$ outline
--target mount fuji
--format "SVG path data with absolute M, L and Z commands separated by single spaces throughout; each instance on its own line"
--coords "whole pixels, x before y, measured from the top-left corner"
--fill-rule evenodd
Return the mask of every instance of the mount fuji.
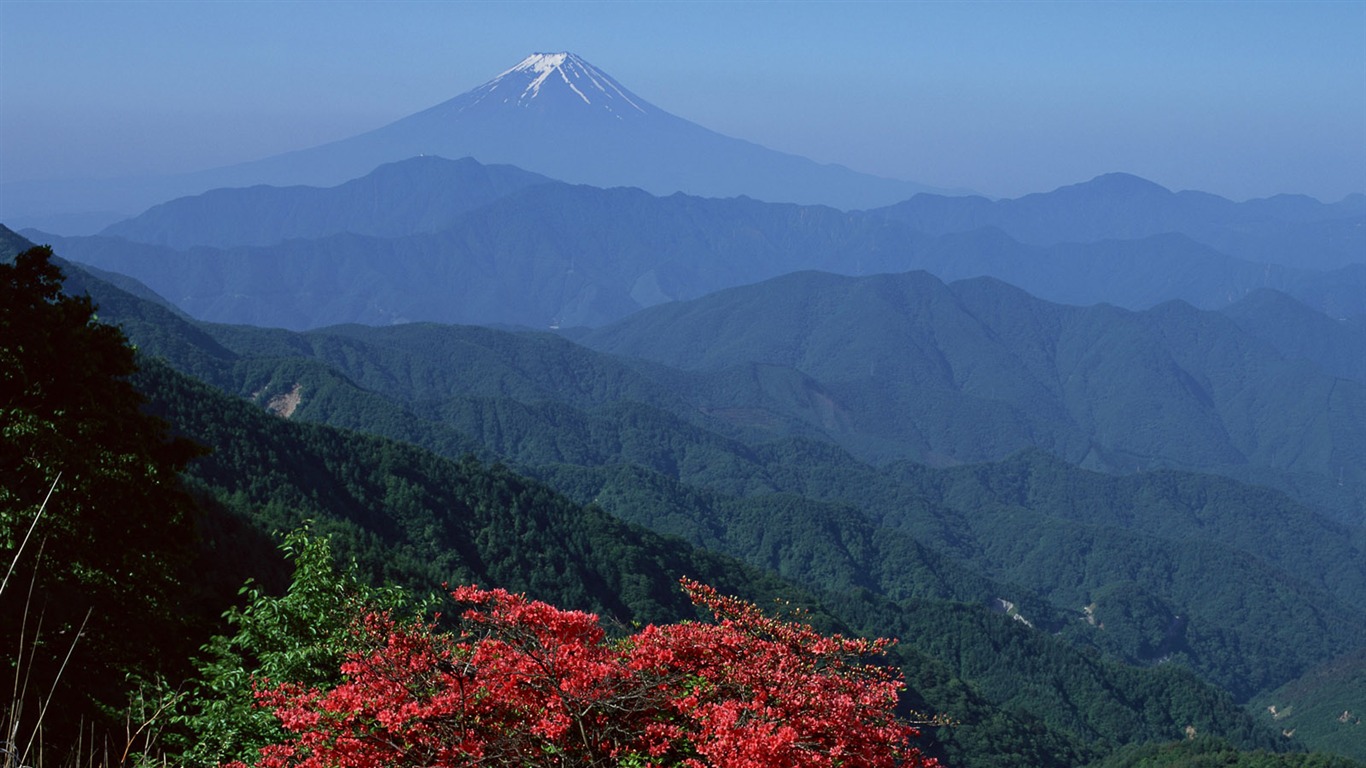
M 155 203 L 216 188 L 264 184 L 332 186 L 367 174 L 379 165 L 425 154 L 451 158 L 472 157 L 485 164 L 508 164 L 568 182 L 604 187 L 635 186 L 660 196 L 680 192 L 706 197 L 748 196 L 766 201 L 830 205 L 844 210 L 888 205 L 932 189 L 913 183 L 859 173 L 838 165 L 826 165 L 715 132 L 659 109 L 574 53 L 534 53 L 477 88 L 385 126 L 343 140 L 238 165 L 171 177 L 55 186 L 5 184 L 0 206 L 12 210 L 22 201 L 29 208 L 50 208 L 40 214 L 103 210 L 132 215 Z M 40 211 L 0 210 L 4 220 Z

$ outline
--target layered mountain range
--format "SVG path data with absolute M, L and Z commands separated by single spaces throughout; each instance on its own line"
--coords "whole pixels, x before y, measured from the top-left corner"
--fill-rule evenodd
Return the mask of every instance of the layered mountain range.
M 1281 395 L 1252 391 L 1286 375 L 1317 375 L 1313 363 L 1291 365 L 1214 313 L 1071 308 L 1047 305 L 989 279 L 945 285 L 924 274 L 849 279 L 811 273 L 786 277 L 851 310 L 814 326 L 772 333 L 764 284 L 646 313 L 581 339 L 616 353 L 609 356 L 553 335 L 425 324 L 378 328 L 351 326 L 304 333 L 204 324 L 76 271 L 72 290 L 89 290 L 143 350 L 289 421 L 320 422 L 402 439 L 455 458 L 473 453 L 505 461 L 578 501 L 815 589 L 841 619 L 902 636 L 908 650 L 956 670 L 994 706 L 1027 707 L 1043 716 L 1047 734 L 1126 740 L 1168 727 L 1141 690 L 1173 703 L 1203 731 L 1231 738 L 1243 725 L 1209 719 L 1223 704 L 1193 705 L 1173 663 L 1242 698 L 1255 696 L 1313 711 L 1299 690 L 1353 659 L 1366 619 L 1352 599 L 1366 584 L 1363 530 L 1314 501 L 1203 474 L 1165 470 L 1114 476 L 1083 470 L 1039 450 L 1019 451 L 1001 461 L 941 469 L 904 461 L 878 465 L 831 444 L 837 431 L 867 428 L 839 411 L 861 404 L 841 390 L 839 347 L 907 349 L 878 326 L 933 329 L 938 347 L 912 346 L 932 356 L 871 356 L 871 364 L 919 369 L 898 397 L 910 403 L 922 389 L 952 423 L 941 432 L 970 442 L 1006 428 L 983 391 L 1000 361 L 967 362 L 963 350 L 1037 338 L 1038 328 L 1113 327 L 1140 352 L 1122 363 L 1128 343 L 1081 343 L 1043 337 L 1040 351 L 1017 346 L 1007 355 L 1027 367 L 1003 371 L 1003 385 L 1023 376 L 1023 396 L 1047 400 L 1047 368 L 1086 348 L 1097 361 L 1071 368 L 1090 408 L 1136 401 L 1122 389 L 1129 378 L 1156 403 L 1171 393 L 1144 374 L 1172 366 L 1180 387 L 1227 377 L 1249 381 L 1240 398 L 1292 410 L 1302 381 Z M 227 465 L 257 453 L 250 431 L 222 444 L 231 407 L 205 404 L 182 427 L 228 451 L 198 472 L 256 497 L 264 477 L 284 485 L 305 458 L 257 467 L 254 479 L 236 479 Z M 1184 418 L 1167 421 L 1139 411 L 1115 432 L 1177 446 L 1246 427 L 1209 427 L 1197 404 Z M 351 479 L 316 486 L 354 522 L 380 531 L 415 525 L 417 540 L 383 534 L 394 553 L 410 552 L 436 530 L 408 510 L 390 521 L 336 495 Z M 1071 648 L 1077 645 L 1157 675 L 1120 682 L 1106 666 L 1094 667 Z M 1030 741 L 1034 764 L 1077 764 L 1085 756 Z M 1096 702 L 1109 699 L 1109 717 L 1137 706 L 1156 719 L 1149 726 L 1097 717 Z M 712 316 L 695 346 L 659 332 L 660 325 L 699 331 L 694 315 Z M 823 315 L 785 289 L 772 294 L 795 315 Z M 1185 344 L 1216 333 L 1231 337 L 1229 355 Z M 410 488 L 426 458 L 386 465 Z M 990 750 L 953 753 L 964 766 L 1006 759 Z M 954 409 L 952 374 L 981 404 Z M 328 467 L 339 465 L 347 438 L 328 438 Z M 656 347 L 629 353 L 629 339 L 653 337 Z M 974 718 L 960 739 L 975 739 L 987 723 Z M 438 560 L 457 570 L 467 567 L 454 550 Z M 893 413 L 870 394 L 867 414 Z M 1209 360 L 1207 369 L 1192 368 L 1184 350 Z M 184 394 L 155 407 L 184 411 Z M 1268 431 L 1260 440 L 1304 452 Z M 1250 353 L 1262 362 L 1241 369 L 1234 360 Z M 1228 411 L 1220 384 L 1212 412 Z M 588 567 L 558 551 L 568 571 Z M 1033 314 L 1036 327 L 1008 329 Z M 945 690 L 926 688 L 938 708 Z M 299 452 L 297 441 L 270 450 Z M 976 420 L 951 417 L 984 410 Z
M 482 85 L 432 107 L 354 137 L 238 165 L 173 176 L 102 181 L 11 183 L 0 185 L 0 220 L 22 226 L 45 226 L 58 231 L 85 233 L 164 201 L 217 188 L 266 184 L 332 186 L 364 174 L 379 165 L 429 153 L 454 158 L 471 156 L 484 163 L 508 163 L 569 182 L 608 186 L 635 186 L 663 196 L 677 192 L 716 197 L 746 195 L 765 200 L 832 205 L 843 208 L 865 208 L 890 204 L 931 188 L 919 184 L 860 173 L 835 165 L 825 165 L 714 132 L 656 107 L 577 55 L 562 53 L 534 53 Z
M 216 451 L 189 470 L 196 490 L 259 529 L 319 518 L 374 575 L 421 589 L 455 577 L 512 586 L 630 621 L 676 618 L 668 580 L 691 567 L 739 590 L 806 601 L 839 630 L 898 636 L 916 704 L 965 722 L 936 736 L 953 765 L 1075 765 L 1124 756 L 1123 746 L 1209 735 L 1241 748 L 1321 746 L 1366 760 L 1359 722 L 1366 592 L 1366 195 L 1327 204 L 1294 195 L 1239 202 L 1115 174 L 1012 200 L 943 196 L 762 150 L 669 116 L 573 54 L 535 54 L 472 92 L 354 139 L 197 177 L 195 194 L 168 199 L 84 237 L 22 231 L 67 259 L 68 291 L 88 292 L 143 353 L 149 407 Z M 29 245 L 0 226 L 0 256 Z
M 1176 195 L 1131 177 L 1102 177 L 1087 184 L 992 206 L 1028 201 L 1038 211 L 1022 217 L 1095 222 L 1090 235 L 1079 230 L 1052 244 L 1024 244 L 1003 230 L 1009 216 L 985 217 L 984 229 L 942 224 L 936 234 L 904 220 L 907 206 L 978 208 L 982 199 L 918 197 L 890 209 L 848 213 L 825 207 L 684 196 L 655 197 L 639 189 L 571 186 L 504 166 L 424 156 L 385 166 L 335 188 L 253 188 L 218 191 L 162 204 L 89 238 L 65 238 L 25 229 L 30 238 L 59 245 L 68 258 L 138 278 L 198 318 L 303 329 L 345 322 L 380 323 L 419 321 L 516 324 L 535 328 L 602 325 L 649 306 L 810 269 L 857 276 L 923 269 L 946 279 L 995 276 L 1049 300 L 1081 304 L 1105 302 L 1139 310 L 1175 298 L 1203 308 L 1223 308 L 1260 289 L 1278 290 L 1335 319 L 1366 314 L 1366 262 L 1352 260 L 1366 216 L 1349 203 L 1325 205 L 1294 199 L 1212 205 L 1206 197 Z M 1305 236 L 1306 246 L 1261 263 L 1262 250 L 1221 252 L 1206 242 L 1264 242 Z M 1135 186 L 1160 202 L 1173 229 L 1155 234 L 1151 207 L 1129 202 Z M 1214 207 L 1223 214 L 1201 219 L 1199 210 Z
M 1315 269 L 1334 269 L 1362 262 L 1366 253 L 1366 195 L 1356 194 L 1329 205 L 1301 195 L 1283 195 L 1237 203 L 1215 195 L 1196 191 L 1173 192 L 1154 183 L 1129 174 L 1113 173 L 1083 183 L 1012 199 L 992 201 L 978 197 L 917 196 L 884 209 L 883 213 L 931 235 L 997 228 L 1021 243 L 1044 246 L 1112 240 L 1139 240 L 1177 232 L 1214 250 L 1254 262 Z

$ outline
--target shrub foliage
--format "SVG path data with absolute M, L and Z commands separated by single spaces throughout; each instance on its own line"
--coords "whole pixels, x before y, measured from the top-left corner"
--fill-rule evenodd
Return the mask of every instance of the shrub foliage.
M 258 768 L 353 766 L 462 766 L 466 765 L 613 766 L 915 766 L 937 765 L 910 743 L 919 732 L 896 716 L 901 674 L 871 662 L 890 642 L 823 635 L 804 623 L 768 617 L 753 605 L 684 578 L 681 585 L 695 604 L 709 610 L 716 620 L 647 626 L 626 637 L 610 638 L 594 614 L 563 610 L 504 590 L 462 586 L 451 593 L 462 609 L 454 630 L 441 630 L 437 623 L 399 621 L 386 611 L 372 610 L 360 616 L 353 630 L 366 650 L 348 652 L 339 684 L 329 687 L 260 681 L 258 703 L 274 712 L 288 737 L 261 750 Z

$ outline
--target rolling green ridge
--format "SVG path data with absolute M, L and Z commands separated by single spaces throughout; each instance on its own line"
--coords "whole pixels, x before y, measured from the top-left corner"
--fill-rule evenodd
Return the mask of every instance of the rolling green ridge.
M 1260 695 L 1250 706 L 1262 722 L 1272 724 L 1312 748 L 1343 754 L 1366 763 L 1366 717 L 1366 651 L 1357 650 L 1319 666 L 1274 691 Z
M 538 483 L 470 459 L 454 462 L 411 446 L 349 432 L 277 418 L 242 400 L 231 398 L 154 361 L 147 360 L 133 380 L 148 399 L 146 411 L 167 420 L 179 435 L 216 448 L 190 465 L 186 478 L 194 497 L 214 511 L 220 521 L 206 543 L 230 563 L 239 557 L 222 534 L 226 520 L 245 520 L 258 529 L 295 526 L 311 517 L 318 532 L 327 533 L 374 578 L 427 591 L 446 581 L 504 586 L 564 605 L 597 610 L 613 622 L 666 621 L 693 615 L 673 580 L 685 573 L 763 603 L 781 597 L 806 606 L 812 602 L 792 587 L 726 557 L 713 555 L 625 524 L 592 507 L 580 507 Z M 1099 752 L 1065 731 L 1039 727 L 995 707 L 944 671 L 940 662 L 908 645 L 895 656 L 921 681 L 914 703 L 958 718 L 962 723 L 944 734 L 936 750 L 963 765 L 1070 765 Z M 1271 740 L 1227 700 L 1199 722 L 1250 744 Z M 813 615 L 822 625 L 839 627 L 838 620 L 823 611 Z M 1154 738 L 1171 734 L 1169 723 L 1151 723 Z M 207 560 L 201 578 L 222 568 L 224 563 Z M 1191 678 L 1184 685 L 1213 693 Z
M 881 277 L 858 281 L 811 275 L 653 312 L 587 339 L 610 349 L 632 349 L 630 338 L 663 340 L 641 354 L 666 355 L 669 363 L 706 369 L 684 372 L 594 356 L 577 347 L 486 330 L 424 326 L 328 329 L 298 336 L 218 327 L 213 333 L 240 351 L 234 360 L 299 356 L 321 360 L 359 388 L 400 401 L 408 414 L 436 421 L 465 418 L 467 434 L 491 428 L 470 411 L 496 406 L 467 399 L 510 397 L 524 404 L 555 400 L 586 408 L 624 399 L 657 407 L 717 432 L 749 441 L 795 435 L 830 439 L 871 461 L 902 456 L 943 463 L 997 459 L 1026 446 L 1037 446 L 1085 466 L 1121 471 L 1166 466 L 1223 473 L 1238 479 L 1269 483 L 1350 521 L 1363 516 L 1362 384 L 1343 383 L 1239 330 L 1223 318 L 1173 304 L 1141 314 L 1106 308 L 1077 309 L 1043 303 L 993 283 L 973 281 L 945 286 L 926 276 Z M 202 359 L 177 364 L 233 392 L 260 392 L 261 374 L 209 372 Z M 851 317 L 822 315 L 827 285 L 862 291 L 849 305 L 863 308 Z M 555 457 L 500 445 L 499 454 L 527 465 L 559 460 Z M 722 329 L 706 320 L 729 296 L 736 312 Z M 335 399 L 338 387 L 319 383 L 301 407 L 308 411 L 323 392 Z M 327 414 L 302 414 L 327 421 L 356 409 L 335 401 Z M 709 362 L 687 358 L 688 346 L 706 345 Z M 758 345 L 733 337 L 740 328 Z M 149 334 L 164 318 L 149 320 Z
M 894 598 L 929 595 L 989 604 L 1007 600 L 1034 623 L 1137 663 L 1178 660 L 1244 697 L 1359 643 L 1366 623 L 1354 597 L 1362 582 L 1361 533 L 1319 518 L 1276 494 L 1195 475 L 1163 474 L 1118 480 L 1071 468 L 1038 454 L 972 469 L 972 478 L 934 476 L 900 485 L 869 476 L 864 494 L 824 491 L 840 501 L 819 502 L 787 492 L 727 500 L 631 469 L 594 471 L 559 468 L 544 476 L 579 499 L 592 499 L 627 519 L 689 537 L 694 543 L 736 555 L 805 583 L 836 583 L 867 588 Z M 1007 486 L 1022 480 L 1078 488 L 1071 501 L 1094 502 L 1098 511 L 1107 495 L 1139 499 L 1129 510 L 1119 503 L 1112 514 L 1076 515 L 1054 498 L 1017 499 Z M 1264 531 L 1259 535 L 1220 536 L 1219 525 Z M 1303 557 L 1308 541 L 1325 543 L 1325 556 Z M 1164 526 L 1148 525 L 1147 515 L 1174 519 Z M 1325 573 L 1318 561 L 1335 565 Z
M 790 368 L 819 382 L 832 397 L 831 410 L 852 426 L 830 436 L 864 459 L 881 460 L 904 457 L 932 463 L 991 460 L 1025 447 L 1039 447 L 1080 466 L 1111 470 L 1178 468 L 1219 473 L 1301 494 L 1359 524 L 1366 509 L 1366 387 L 1281 356 L 1267 344 L 1242 332 L 1229 319 L 1173 302 L 1139 314 L 1101 305 L 1084 309 L 1046 303 L 991 279 L 945 284 L 923 273 L 853 278 L 805 272 L 687 302 L 655 307 L 577 339 L 589 347 L 619 355 L 636 356 L 688 371 L 713 372 L 755 363 Z
M 1222 313 L 1229 317 L 1245 331 L 1271 344 L 1286 358 L 1308 360 L 1328 373 L 1360 382 L 1366 381 L 1366 326 L 1359 315 L 1354 322 L 1351 318 L 1330 316 L 1313 310 L 1281 293 L 1267 290 L 1254 292 L 1241 301 L 1223 309 Z
M 452 461 L 408 445 L 318 425 L 291 423 L 156 365 L 146 365 L 137 383 L 152 395 L 151 410 L 174 425 L 180 433 L 214 449 L 191 466 L 187 476 L 238 510 L 249 510 L 261 527 L 287 530 L 313 518 L 320 532 L 339 531 L 344 554 L 357 556 L 376 579 L 432 589 L 443 583 L 484 583 L 527 592 L 545 600 L 597 611 L 615 621 L 664 621 L 687 613 L 687 599 L 671 586 L 675 576 L 693 572 L 734 592 L 767 601 L 787 588 L 731 561 L 708 556 L 623 524 L 597 510 L 579 508 L 546 487 L 497 466 L 490 467 L 474 460 Z
M 880 471 L 844 453 L 804 441 L 756 445 L 706 429 L 707 418 L 683 407 L 680 393 L 641 373 L 648 370 L 597 357 L 553 337 L 434 326 L 406 326 L 392 329 L 342 328 L 303 334 L 210 326 L 213 333 L 247 354 L 233 353 L 235 370 L 269 370 L 271 379 L 222 380 L 243 395 L 309 382 L 296 416 L 376 430 L 454 454 L 473 448 L 539 471 L 582 501 L 597 500 L 613 513 L 804 581 L 863 587 L 891 597 L 924 596 L 931 587 L 896 575 L 942 571 L 951 562 L 958 591 L 927 594 L 986 604 L 998 597 L 1030 608 L 1022 613 L 1135 663 L 1177 658 L 1245 697 L 1348 649 L 1365 624 L 1351 597 L 1363 584 L 1360 529 L 1333 523 L 1276 494 L 1205 476 L 1163 473 L 1116 478 L 1080 471 L 1040 454 L 1027 454 L 1002 464 L 942 472 L 905 464 Z M 827 544 L 844 538 L 878 543 L 855 554 Z M 1104 630 L 1083 629 L 1081 609 L 1090 604 Z M 976 591 L 963 590 L 964 573 L 979 573 Z
M 1183 768 L 1359 768 L 1361 763 L 1348 758 L 1317 753 L 1308 755 L 1271 753 L 1261 750 L 1243 752 L 1217 738 L 1198 737 L 1188 740 L 1161 745 L 1146 745 L 1121 749 L 1111 756 L 1094 764 L 1094 768 L 1162 768 L 1166 766 L 1179 766 Z
M 148 365 L 139 382 L 183 432 L 223 448 L 191 469 L 192 486 L 233 514 L 266 527 L 290 527 L 309 516 L 341 537 L 374 577 L 427 588 L 445 579 L 505 585 L 566 606 L 591 608 L 622 621 L 663 620 L 682 614 L 670 575 L 689 571 L 740 595 L 818 600 L 837 625 L 903 638 L 899 659 L 921 698 L 914 706 L 959 717 L 967 726 L 937 734 L 955 765 L 1074 765 L 1103 757 L 1122 744 L 1179 739 L 1188 726 L 1247 748 L 1289 745 L 1233 705 L 1360 648 L 1366 617 L 1356 600 L 1366 589 L 1364 531 L 1275 491 L 1209 475 L 1169 470 L 1114 476 L 1079 469 L 1034 448 L 988 463 L 938 469 L 902 461 L 879 467 L 829 441 L 858 425 L 836 406 L 849 389 L 782 359 L 684 371 L 655 362 L 605 356 L 555 336 L 442 326 L 341 327 L 302 334 L 196 323 L 88 277 L 71 282 L 98 295 L 102 316 L 121 324 L 141 349 L 238 397 L 235 401 L 157 365 Z M 1210 341 L 1233 323 L 1202 325 L 1208 315 L 1175 305 L 1150 312 L 1124 332 L 1179 369 L 1208 363 L 1182 391 L 1207 394 L 1243 374 L 1238 358 L 1252 356 L 1262 371 L 1284 372 L 1266 343 Z M 922 343 L 920 386 L 991 372 L 992 364 L 964 365 Z M 1029 331 L 1001 318 L 989 331 L 952 329 L 971 344 Z M 1055 351 L 1021 353 L 1004 370 L 1046 372 Z M 1063 309 L 1020 301 L 1041 325 L 1061 325 Z M 384 435 L 437 452 L 305 423 L 311 420 Z M 1043 374 L 1015 385 L 1026 399 L 1050 390 Z M 1259 396 L 1230 385 L 1244 413 Z M 1145 335 L 1186 346 L 1173 353 Z M 467 456 L 512 462 L 517 472 Z M 1004 319 L 1016 308 L 994 303 Z
M 152 408 L 188 436 L 221 448 L 195 462 L 189 478 L 233 509 L 247 511 L 259 525 L 289 526 L 311 517 L 320 531 L 332 533 L 377 578 L 430 589 L 443 580 L 505 586 L 566 605 L 591 609 L 621 622 L 670 620 L 690 613 L 671 579 L 685 573 L 764 604 L 777 597 L 807 601 L 785 584 L 735 562 L 627 525 L 592 507 L 578 507 L 549 489 L 505 470 L 469 461 L 453 462 L 402 444 L 271 417 L 246 403 L 231 400 L 159 366 L 148 366 L 138 381 L 152 396 Z M 866 632 L 895 631 L 904 639 L 897 658 L 923 686 L 917 689 L 917 706 L 971 719 L 942 734 L 947 752 L 961 765 L 1026 764 L 987 745 L 1003 727 L 1002 744 L 1023 742 L 1024 751 L 1044 764 L 1073 764 L 1084 756 L 1103 753 L 1112 743 L 1176 737 L 1186 721 L 1249 747 L 1274 744 L 1228 697 L 1185 673 L 1151 673 L 1084 656 L 1066 643 L 977 606 L 939 601 L 892 603 L 859 589 L 851 596 L 812 585 L 825 612 Z M 1028 698 L 1005 696 L 1022 677 L 1039 679 Z M 959 675 L 985 690 L 984 700 L 952 680 Z M 944 633 L 958 636 L 949 647 L 937 647 L 927 639 Z M 1030 731 L 1027 711 L 1050 728 Z M 995 714 L 987 701 L 1002 701 L 1010 715 Z M 1121 690 L 1126 694 L 1109 708 L 1094 709 Z

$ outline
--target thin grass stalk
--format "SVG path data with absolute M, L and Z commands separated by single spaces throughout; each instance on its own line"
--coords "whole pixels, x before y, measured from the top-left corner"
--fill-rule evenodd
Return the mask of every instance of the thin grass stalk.
M 37 647 L 37 639 L 41 634 L 43 615 L 39 616 L 33 644 L 28 650 L 29 660 L 25 663 L 25 645 L 28 637 L 27 626 L 30 616 L 37 574 L 41 568 L 35 567 L 25 599 L 15 657 L 16 663 L 12 688 L 11 702 L 4 725 L 3 739 L 0 743 L 5 752 L 4 767 L 22 765 L 39 730 L 42 712 L 23 754 L 16 762 L 14 753 L 19 736 L 19 731 L 22 720 L 23 705 L 28 689 Z M 59 471 L 17 549 L 0 584 L 0 596 L 5 592 L 26 547 L 43 515 L 63 473 Z M 38 558 L 40 563 L 46 540 L 39 547 Z
M 4 590 L 32 533 L 43 514 L 48 503 L 61 477 L 61 472 L 59 471 L 23 539 L 14 556 L 4 579 L 0 583 L 0 595 L 3 595 Z
M 47 697 L 39 713 L 38 720 L 20 761 L 21 763 L 26 760 L 35 740 L 40 732 L 43 720 L 53 697 L 53 692 L 58 686 L 71 656 L 93 612 L 93 606 L 87 610 L 87 614 L 72 640 Z
M 35 568 L 31 578 L 25 601 L 21 622 L 21 630 L 19 634 L 19 646 L 16 650 L 16 666 L 12 701 L 22 701 L 21 695 L 26 695 L 28 681 L 32 666 L 32 650 L 30 650 L 30 657 L 28 665 L 24 665 L 24 646 L 27 636 L 27 624 L 31 613 L 33 594 L 36 584 L 36 579 L 39 569 Z M 36 648 L 36 639 L 40 636 L 43 616 L 40 614 L 35 637 L 34 647 Z M 45 539 L 39 550 L 38 563 L 40 564 L 45 544 Z M 21 677 L 19 673 L 20 668 L 24 670 L 22 689 L 20 683 Z
M 130 710 L 126 715 L 126 734 L 130 731 L 124 751 L 119 761 L 120 766 L 126 764 L 129 755 L 138 738 L 146 729 L 148 734 L 144 737 L 144 748 L 150 752 L 162 728 L 158 722 L 163 714 L 179 700 L 179 691 L 176 696 L 163 696 L 161 701 L 148 716 L 146 708 L 145 688 L 138 693 L 140 709 L 139 718 L 144 720 L 135 731 L 131 731 L 132 718 L 131 705 Z M 155 724 L 159 726 L 151 730 L 147 728 Z
M 23 716 L 23 705 L 27 698 L 27 691 L 30 684 L 40 636 L 45 617 L 45 611 L 39 613 L 32 643 L 27 650 L 28 659 L 25 663 L 25 643 L 27 639 L 27 625 L 32 612 L 33 595 L 36 585 L 36 578 L 40 568 L 35 566 L 26 596 L 19 636 L 19 646 L 16 651 L 13 689 L 6 730 L 5 746 L 7 759 L 6 768 L 13 764 L 13 752 L 17 747 L 19 732 Z M 38 551 L 37 561 L 40 565 L 45 546 L 45 538 Z

